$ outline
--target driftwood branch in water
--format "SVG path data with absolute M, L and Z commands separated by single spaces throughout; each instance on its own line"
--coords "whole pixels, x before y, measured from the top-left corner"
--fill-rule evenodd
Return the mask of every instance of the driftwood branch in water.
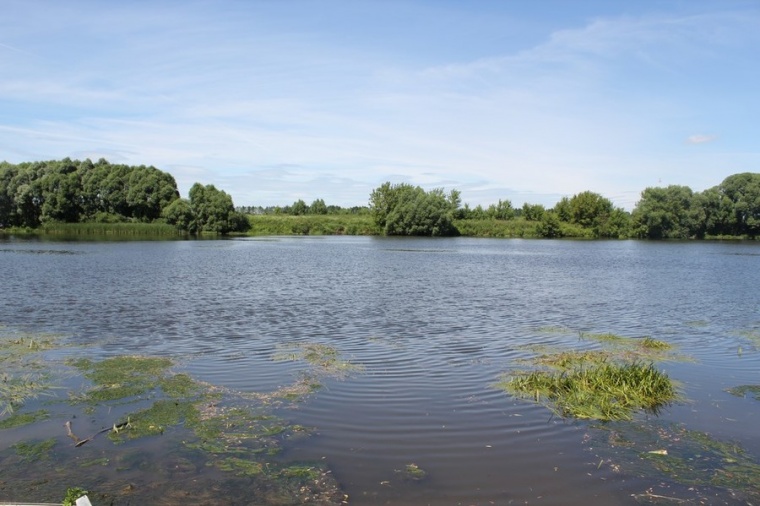
M 73 432 L 71 428 L 71 421 L 67 421 L 65 425 L 67 432 L 67 436 L 73 440 L 75 444 L 74 445 L 75 447 L 79 447 L 94 439 L 98 435 L 106 432 L 115 431 L 117 432 L 122 429 L 132 426 L 129 420 L 119 424 L 115 424 L 111 427 L 103 429 L 84 439 L 78 438 Z

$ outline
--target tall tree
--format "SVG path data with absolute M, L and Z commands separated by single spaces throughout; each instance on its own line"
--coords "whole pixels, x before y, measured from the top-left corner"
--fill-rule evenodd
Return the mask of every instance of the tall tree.
M 441 188 L 426 192 L 422 188 L 403 183 L 396 185 L 387 182 L 372 191 L 370 198 L 370 207 L 372 215 L 377 225 L 381 227 L 386 235 L 405 235 L 438 236 L 453 235 L 457 233 L 453 223 L 453 218 L 460 201 L 459 192 L 453 191 L 446 195 Z
M 693 195 L 692 190 L 688 186 L 671 185 L 665 188 L 657 187 L 650 187 L 642 191 L 641 197 L 632 214 L 632 231 L 635 236 L 644 238 L 657 239 L 664 239 L 671 238 L 684 239 L 696 235 L 697 230 L 690 220 L 690 212 Z

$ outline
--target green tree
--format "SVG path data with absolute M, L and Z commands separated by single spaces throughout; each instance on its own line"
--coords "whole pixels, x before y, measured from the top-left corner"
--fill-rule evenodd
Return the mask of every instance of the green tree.
M 507 220 L 513 219 L 515 214 L 511 201 L 507 200 L 502 201 L 501 198 L 497 204 L 490 205 L 487 211 L 487 215 L 492 219 Z
M 147 222 L 153 221 L 161 216 L 162 210 L 179 197 L 176 182 L 172 176 L 153 167 L 140 166 L 131 169 L 128 177 L 125 197 L 130 216 L 140 221 Z
M 309 207 L 309 213 L 319 215 L 324 215 L 328 214 L 328 208 L 325 203 L 323 199 L 315 199 Z
M 81 184 L 79 180 L 78 168 L 70 159 L 66 158 L 60 162 L 49 163 L 45 174 L 37 182 L 43 196 L 40 208 L 40 221 L 45 222 L 53 221 L 68 222 L 78 222 L 82 213 L 81 200 Z
M 232 198 L 225 192 L 217 189 L 212 185 L 204 186 L 196 182 L 191 188 L 189 194 L 189 202 L 192 213 L 193 220 L 189 230 L 195 233 L 204 233 L 226 234 L 233 231 L 246 231 L 249 221 L 242 215 L 235 212 Z
M 607 220 L 612 212 L 613 206 L 612 202 L 599 194 L 590 191 L 586 191 L 575 195 L 569 200 L 570 216 L 570 222 L 575 223 L 587 228 L 593 228 L 602 222 Z
M 557 216 L 561 221 L 567 222 L 571 222 L 572 218 L 572 211 L 570 203 L 570 199 L 567 197 L 562 197 L 552 210 Z
M 690 218 L 690 212 L 693 195 L 692 190 L 688 186 L 671 185 L 665 188 L 657 187 L 646 188 L 641 194 L 641 198 L 635 207 L 631 217 L 632 234 L 638 237 L 654 239 L 684 239 L 697 235 L 698 229 Z
M 375 223 L 382 228 L 386 235 L 409 235 L 436 236 L 453 235 L 457 232 L 453 225 L 453 217 L 459 202 L 459 191 L 453 191 L 446 196 L 441 188 L 427 192 L 420 188 L 404 183 L 396 185 L 387 182 L 372 191 L 370 198 L 370 209 Z
M 290 214 L 295 215 L 303 215 L 307 214 L 309 209 L 305 202 L 301 199 L 298 199 L 290 208 Z
M 727 177 L 717 188 L 718 193 L 728 199 L 724 204 L 732 203 L 733 211 L 724 226 L 726 231 L 733 235 L 746 235 L 752 237 L 760 236 L 760 173 L 740 173 Z
M 543 216 L 546 211 L 543 205 L 538 204 L 532 205 L 525 202 L 522 207 L 522 216 L 525 220 L 530 221 L 539 221 Z
M 559 216 L 554 210 L 545 212 L 536 226 L 536 232 L 539 237 L 548 238 L 562 238 L 561 221 Z
M 173 200 L 162 212 L 162 216 L 169 224 L 173 225 L 179 229 L 195 235 L 198 231 L 196 228 L 197 222 L 195 221 L 193 211 L 189 200 L 181 198 Z

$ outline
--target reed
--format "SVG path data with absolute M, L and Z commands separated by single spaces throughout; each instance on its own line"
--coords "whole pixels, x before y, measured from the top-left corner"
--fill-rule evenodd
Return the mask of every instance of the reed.
M 85 222 L 83 223 L 56 223 L 44 224 L 33 230 L 33 233 L 51 235 L 74 236 L 133 237 L 179 237 L 185 234 L 172 225 L 161 223 L 107 223 Z

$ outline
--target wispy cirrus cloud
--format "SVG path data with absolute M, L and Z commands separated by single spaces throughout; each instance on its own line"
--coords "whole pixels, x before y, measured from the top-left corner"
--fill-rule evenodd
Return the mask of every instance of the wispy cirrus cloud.
M 382 1 L 347 9 L 329 1 L 318 8 L 308 2 L 296 2 L 298 13 L 277 3 L 219 3 L 94 4 L 73 0 L 64 7 L 51 1 L 46 9 L 33 9 L 24 2 L 12 2 L 14 15 L 0 21 L 0 70 L 9 77 L 0 83 L 0 151 L 12 161 L 107 153 L 124 163 L 151 164 L 173 171 L 183 193 L 201 176 L 236 196 L 236 203 L 272 205 L 317 198 L 341 205 L 362 204 L 373 187 L 386 180 L 463 190 L 463 200 L 473 205 L 493 203 L 497 198 L 551 205 L 561 196 L 588 190 L 602 193 L 630 209 L 633 195 L 662 178 L 686 185 L 714 185 L 726 176 L 721 156 L 739 170 L 751 170 L 758 157 L 755 145 L 730 145 L 735 152 L 698 156 L 684 145 L 710 143 L 715 137 L 699 133 L 682 140 L 685 133 L 709 124 L 724 139 L 737 139 L 759 112 L 752 80 L 760 10 L 728 2 L 683 12 L 647 6 L 578 16 L 575 6 L 565 19 L 544 24 L 539 12 L 525 13 L 517 3 L 495 4 L 485 23 L 483 13 L 462 5 L 444 7 L 414 0 L 403 6 L 410 19 L 432 19 L 432 23 L 412 26 Z M 501 43 L 517 29 L 531 36 Z

